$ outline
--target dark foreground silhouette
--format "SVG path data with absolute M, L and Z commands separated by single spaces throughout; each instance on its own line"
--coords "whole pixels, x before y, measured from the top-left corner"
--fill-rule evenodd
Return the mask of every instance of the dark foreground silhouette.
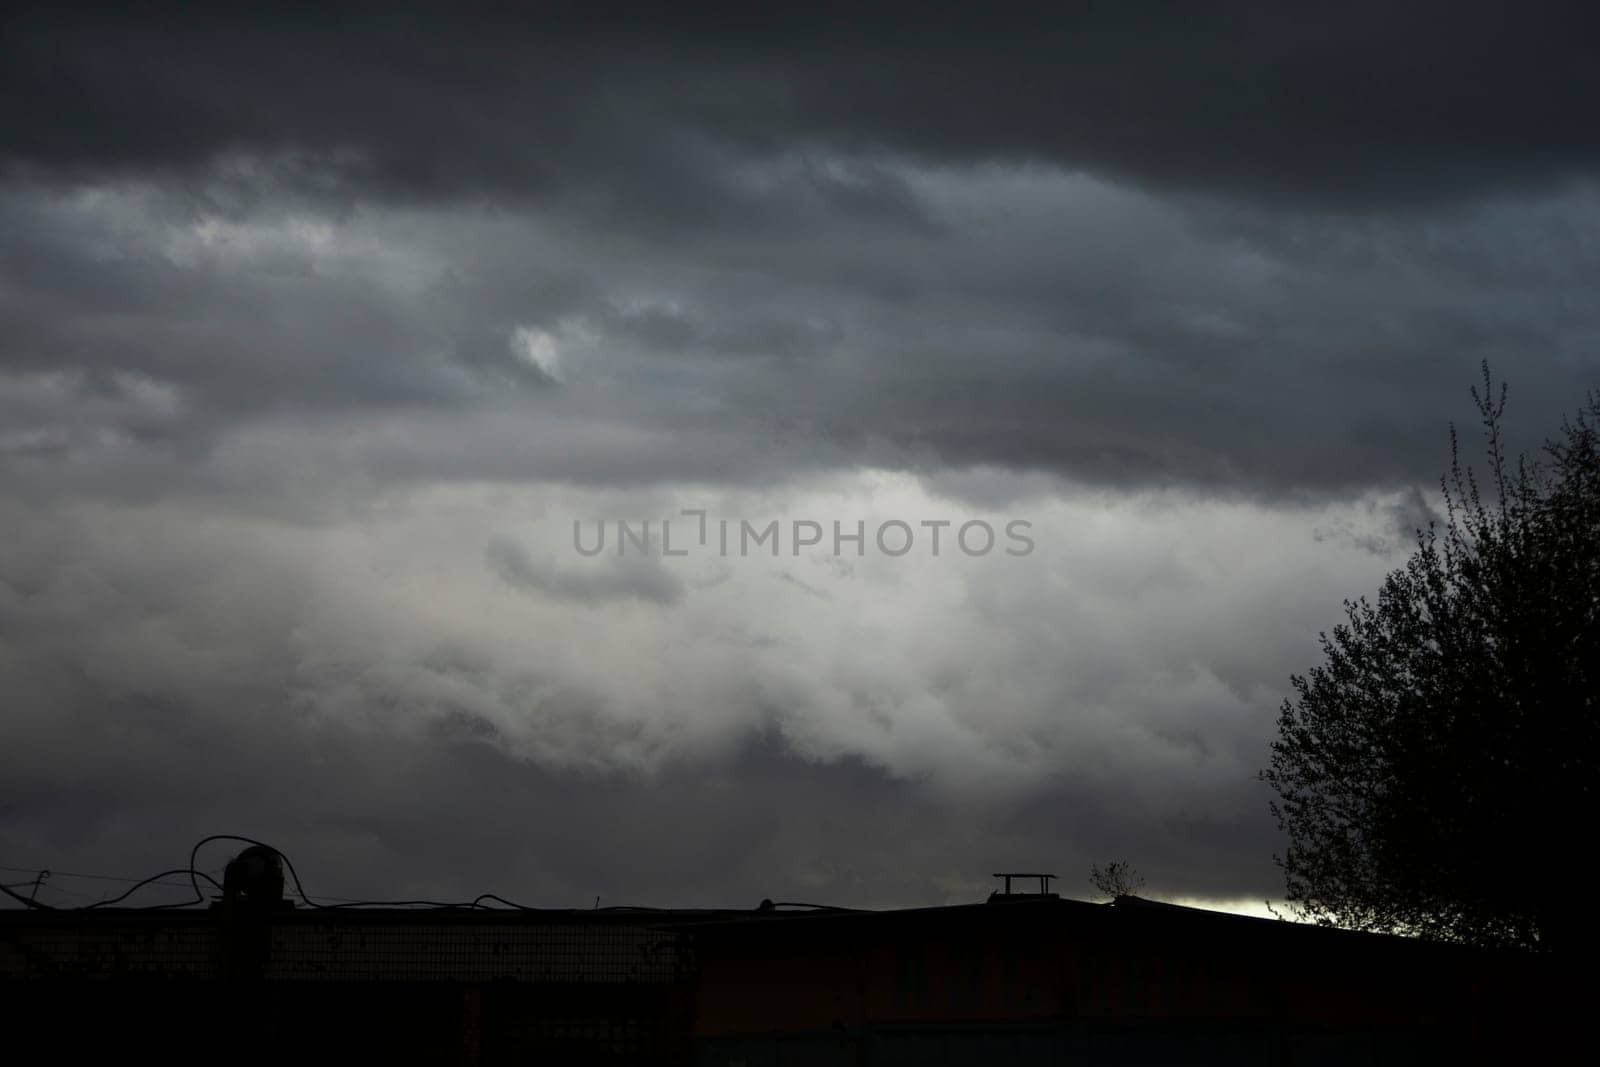
M 1106 906 L 1013 891 L 967 906 L 871 912 L 776 905 L 730 910 L 295 907 L 281 898 L 282 878 L 268 861 L 231 875 L 224 898 L 198 910 L 9 910 L 0 912 L 0 1002 L 6 1006 L 8 1048 L 16 1055 L 48 1055 L 58 1062 L 122 1062 L 135 1053 L 236 1062 L 492 1064 L 496 1063 L 897 1064 L 1270 1064 L 1580 1062 L 1562 1030 L 1574 1026 L 1585 983 L 1563 978 L 1550 958 L 1317 928 L 1122 898 Z

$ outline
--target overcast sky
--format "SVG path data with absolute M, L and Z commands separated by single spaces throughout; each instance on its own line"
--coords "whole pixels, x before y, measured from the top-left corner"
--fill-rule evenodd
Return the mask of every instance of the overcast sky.
M 637 14 L 297 15 L 11 12 L 0 36 L 0 866 L 136 876 L 184 863 L 193 840 L 219 831 L 265 838 L 293 857 L 311 892 L 361 898 L 501 894 L 532 904 L 920 904 L 981 899 L 995 869 L 1055 870 L 1067 895 L 1089 896 L 1089 864 L 1127 859 L 1165 899 L 1253 902 L 1282 894 L 1263 768 L 1279 705 L 1350 597 L 1374 591 L 1436 509 L 1452 420 L 1470 434 L 1480 361 L 1510 383 L 1512 428 L 1531 447 L 1600 382 L 1600 70 L 1584 5 L 1442 4 L 1060 5 L 1057 16 L 904 12 Z M 40 899 L 85 904 L 111 884 L 58 877 Z M 779 524 L 779 550 L 738 551 L 739 522 Z M 617 551 L 616 520 L 652 524 L 651 552 Z M 997 531 L 993 551 L 967 553 L 955 533 L 976 520 Z M 573 523 L 612 534 L 599 556 L 575 550 Z M 796 521 L 823 533 L 795 551 Z

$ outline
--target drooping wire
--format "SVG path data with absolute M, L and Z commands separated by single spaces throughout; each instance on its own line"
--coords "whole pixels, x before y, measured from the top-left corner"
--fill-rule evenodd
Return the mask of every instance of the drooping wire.
M 499 900 L 514 907 L 523 907 L 490 894 L 485 894 L 471 903 L 444 902 L 428 900 L 404 900 L 392 901 L 370 900 L 344 900 L 338 903 L 325 904 L 311 898 L 306 892 L 291 859 L 281 850 L 265 842 L 240 835 L 218 834 L 206 837 L 197 842 L 191 851 L 189 867 L 192 876 L 199 850 L 211 841 L 226 840 L 237 841 L 266 849 L 280 858 L 288 870 L 298 896 L 309 907 L 321 910 L 330 910 L 365 907 L 392 907 L 415 906 L 443 909 L 474 909 L 480 906 L 478 902 L 486 898 Z M 194 885 L 196 896 L 200 896 L 198 885 Z
M 91 910 L 120 902 L 147 885 L 169 876 L 177 874 L 189 874 L 196 896 L 195 900 L 166 904 L 145 906 L 151 910 L 190 906 L 194 904 L 206 902 L 198 887 L 197 877 L 206 879 L 220 892 L 224 887 L 211 875 L 194 869 L 191 861 L 191 866 L 186 869 L 172 869 L 150 877 L 140 881 L 118 896 L 106 899 L 84 906 L 78 910 Z
M 67 878 L 117 882 L 128 884 L 144 881 L 140 878 L 91 873 L 67 871 L 52 868 L 47 871 L 50 879 Z M 40 868 L 19 867 L 0 865 L 0 871 L 33 875 L 39 872 Z M 170 885 L 181 885 L 184 883 L 162 883 Z
M 237 834 L 214 834 L 202 838 L 192 847 L 187 867 L 171 869 L 137 881 L 119 896 L 72 908 L 60 908 L 22 895 L 0 882 L 0 891 L 30 909 L 76 911 L 91 910 L 119 903 L 144 887 L 169 877 L 186 875 L 194 895 L 192 900 L 144 906 L 147 910 L 171 909 L 206 904 L 206 898 L 200 887 L 200 878 L 220 892 L 227 892 L 216 877 L 196 867 L 199 851 L 213 841 L 235 841 L 265 849 L 279 858 L 287 869 L 298 897 L 308 907 L 320 910 L 332 910 L 371 907 L 417 907 L 458 910 L 496 910 L 485 902 L 493 902 L 516 911 L 538 912 L 544 909 L 521 904 L 493 893 L 481 894 L 470 902 L 445 902 L 430 900 L 354 900 L 336 897 L 324 898 L 335 903 L 324 903 L 309 896 L 290 857 L 280 849 L 260 840 Z M 797 902 L 778 902 L 770 907 L 799 908 L 832 911 L 851 911 L 856 909 Z M 614 905 L 599 909 L 597 900 L 597 911 L 652 911 L 669 910 L 638 906 Z M 135 880 L 102 875 L 59 873 L 66 877 L 78 877 L 127 882 Z M 29 869 L 0 867 L 26 874 Z
M 28 908 L 38 910 L 58 910 L 52 906 L 14 892 L 11 887 L 0 884 L 0 891 Z
M 535 910 L 492 894 L 485 894 L 470 903 L 429 900 L 359 900 L 337 897 L 326 897 L 327 903 L 313 898 L 307 893 L 291 859 L 282 850 L 257 839 L 235 834 L 217 834 L 204 837 L 192 847 L 188 867 L 171 869 L 144 879 L 123 878 L 114 876 L 71 872 L 54 872 L 64 877 L 75 877 L 132 883 L 128 889 L 117 896 L 70 908 L 62 908 L 16 893 L 6 883 L 0 883 L 0 891 L 26 907 L 38 910 L 89 910 L 117 904 L 150 884 L 179 885 L 183 883 L 161 882 L 165 878 L 186 876 L 193 896 L 190 900 L 143 906 L 143 911 L 188 907 L 207 903 L 200 885 L 201 878 L 221 893 L 226 891 L 215 876 L 197 868 L 196 863 L 200 849 L 215 840 L 235 841 L 264 848 L 280 858 L 288 870 L 298 897 L 308 907 L 324 910 L 369 907 L 421 907 L 443 909 L 476 909 L 485 907 L 483 900 L 493 900 L 519 910 Z M 0 866 L 0 870 L 31 873 L 34 869 Z
M 312 900 L 305 892 L 297 872 L 288 856 L 275 847 L 253 838 L 230 834 L 208 835 L 196 843 L 191 850 L 188 869 L 190 874 L 191 884 L 198 900 L 203 898 L 194 876 L 196 859 L 201 848 L 212 841 L 232 840 L 267 849 L 279 857 L 288 869 L 293 879 L 296 891 L 309 907 L 322 908 L 326 906 Z
M 484 908 L 482 902 L 486 900 L 494 901 L 516 910 L 527 911 L 537 911 L 541 909 L 520 904 L 492 893 L 485 893 L 474 899 L 470 906 L 474 908 Z

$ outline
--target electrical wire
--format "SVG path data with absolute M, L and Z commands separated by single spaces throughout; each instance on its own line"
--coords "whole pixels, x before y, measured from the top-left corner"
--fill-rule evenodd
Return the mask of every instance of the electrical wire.
M 188 874 L 196 894 L 196 900 L 165 904 L 145 906 L 150 910 L 190 906 L 197 903 L 204 903 L 204 897 L 199 890 L 196 876 L 206 878 L 219 892 L 224 888 L 215 878 L 204 872 L 194 870 L 192 866 L 187 869 L 172 869 L 142 880 L 118 896 L 87 905 L 77 910 L 90 910 L 115 904 L 127 898 L 145 886 L 166 877 L 177 874 Z
M 542 909 L 517 903 L 492 893 L 483 893 L 472 902 L 471 907 L 476 908 L 485 908 L 481 901 L 490 900 L 498 902 L 514 910 L 527 911 L 538 911 Z M 499 910 L 497 909 L 484 909 L 488 910 Z
M 51 868 L 45 870 L 49 878 L 73 878 L 93 880 L 118 882 L 130 884 L 147 880 L 133 877 L 77 872 L 64 871 Z M 0 871 L 23 873 L 31 875 L 40 873 L 41 868 L 29 868 L 0 865 Z M 162 883 L 177 886 L 185 883 Z
M 52 906 L 14 892 L 10 886 L 0 885 L 0 892 L 14 899 L 30 909 L 41 910 L 59 910 Z
M 11 886 L 0 883 L 0 891 L 30 909 L 56 911 L 87 911 L 120 903 L 147 885 L 181 886 L 182 882 L 161 882 L 165 877 L 186 876 L 194 899 L 170 903 L 142 906 L 141 910 L 173 909 L 205 904 L 207 900 L 199 885 L 202 878 L 219 892 L 227 891 L 214 875 L 198 869 L 195 865 L 202 847 L 217 841 L 233 841 L 265 849 L 280 859 L 287 869 L 298 897 L 308 907 L 319 910 L 354 909 L 368 907 L 412 907 L 442 910 L 473 910 L 538 912 L 544 909 L 521 904 L 493 893 L 483 893 L 470 902 L 444 902 L 432 900 L 358 900 L 325 896 L 326 903 L 312 898 L 306 891 L 292 860 L 282 850 L 260 840 L 237 834 L 213 834 L 200 839 L 191 849 L 188 867 L 170 869 L 144 879 L 135 879 L 104 875 L 52 871 L 51 876 L 80 878 L 134 883 L 127 890 L 115 897 L 69 908 L 59 908 L 17 893 Z M 767 906 L 844 912 L 857 910 L 838 906 L 793 902 L 779 902 Z M 633 905 L 613 905 L 595 910 L 646 912 L 671 910 Z M 0 870 L 37 874 L 33 869 L 0 866 Z M 52 887 L 66 893 L 83 896 L 73 891 Z M 35 882 L 21 882 L 15 886 L 35 885 Z M 504 907 L 495 908 L 484 902 L 493 902 Z
M 58 893 L 92 902 L 101 899 L 91 894 L 84 893 L 58 885 L 46 883 L 39 886 L 40 892 L 49 892 Z M 174 883 L 161 883 L 169 886 Z M 14 883 L 12 888 L 18 888 Z M 25 883 L 31 886 L 32 883 Z
M 330 910 L 369 907 L 422 907 L 440 909 L 470 910 L 479 907 L 478 902 L 464 903 L 423 900 L 343 900 L 338 903 L 325 904 L 311 898 L 306 892 L 291 859 L 281 850 L 262 841 L 240 835 L 218 834 L 201 839 L 191 850 L 189 870 L 193 875 L 195 861 L 201 848 L 212 841 L 225 840 L 236 841 L 267 849 L 280 858 L 289 871 L 297 894 L 308 907 L 321 910 Z M 511 903 L 491 894 L 484 894 L 479 900 L 489 898 Z M 200 896 L 197 884 L 194 891 Z
M 135 890 L 147 884 L 157 884 L 176 888 L 186 886 L 188 882 L 161 881 L 160 879 L 175 875 L 188 875 L 188 870 L 180 869 L 143 879 L 94 873 L 66 871 L 51 869 L 29 868 L 0 865 L 0 871 L 45 875 L 49 882 L 29 881 L 9 884 L 11 888 L 36 885 L 39 891 L 54 892 L 90 900 L 91 904 L 74 906 L 78 908 L 98 907 L 126 898 L 127 894 L 108 900 L 99 898 L 54 883 L 61 878 L 79 879 L 130 884 Z M 219 885 L 214 874 L 201 871 L 195 873 L 215 885 Z M 191 900 L 175 905 L 160 905 L 156 907 L 187 906 L 198 902 Z
M 288 856 L 278 849 L 261 841 L 239 835 L 220 834 L 204 837 L 192 847 L 189 862 L 190 877 L 197 899 L 203 897 L 194 878 L 195 862 L 201 848 L 212 841 L 227 840 L 237 841 L 267 849 L 279 857 L 288 869 L 293 879 L 297 891 L 304 902 L 310 907 L 321 908 L 326 906 L 313 901 L 306 894 L 297 872 Z

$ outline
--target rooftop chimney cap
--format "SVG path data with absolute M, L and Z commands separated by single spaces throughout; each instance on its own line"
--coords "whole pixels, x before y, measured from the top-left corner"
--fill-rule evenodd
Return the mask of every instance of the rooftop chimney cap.
M 996 872 L 991 876 L 1004 880 L 1004 889 L 991 895 L 991 900 L 999 898 L 1038 897 L 1053 897 L 1057 895 L 1049 892 L 1049 882 L 1057 876 L 1051 873 L 1033 872 Z M 1012 879 L 1039 879 L 1039 890 L 1035 893 L 1012 893 Z

